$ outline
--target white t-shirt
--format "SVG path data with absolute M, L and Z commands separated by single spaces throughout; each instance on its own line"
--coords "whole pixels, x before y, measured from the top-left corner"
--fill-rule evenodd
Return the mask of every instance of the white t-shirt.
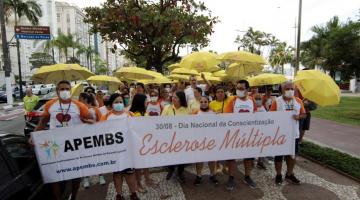
M 67 104 L 60 104 L 59 100 L 58 99 L 54 99 L 47 102 L 44 107 L 44 111 L 43 115 L 47 115 L 50 117 L 49 124 L 49 129 L 59 128 L 64 127 L 69 127 L 83 123 L 81 119 L 81 117 L 86 117 L 89 113 L 89 111 L 85 104 L 82 103 L 76 100 L 72 100 L 71 103 Z
M 210 110 L 206 112 L 199 110 L 197 113 L 197 115 L 204 115 L 211 114 L 215 114 L 212 110 L 208 109 Z
M 257 107 L 257 111 L 255 112 L 267 112 L 264 106 L 260 106 L 262 107 Z
M 124 112 L 120 115 L 110 114 L 107 118 L 107 120 L 119 119 L 126 118 L 129 116 L 127 112 Z
M 194 89 L 190 86 L 186 86 L 188 87 L 184 90 L 184 94 L 185 92 L 187 102 L 189 102 L 193 100 L 195 100 L 194 91 Z M 200 95 L 204 95 L 204 94 L 206 87 L 206 85 L 202 84 L 201 85 L 197 85 L 197 87 L 201 88 L 203 93 L 203 94 Z
M 105 107 L 107 106 L 103 106 L 99 108 L 99 109 L 101 113 L 101 115 L 105 115 L 110 111 Z
M 254 109 L 254 104 L 253 100 L 249 98 L 245 100 L 241 100 L 240 98 L 236 98 L 236 99 L 233 106 L 233 113 L 237 113 L 252 112 L 250 113 L 254 112 L 255 108 Z
M 147 105 L 146 112 L 148 115 L 149 116 L 160 116 L 161 114 L 162 108 L 161 110 L 161 105 L 158 101 L 155 105 L 149 102 Z

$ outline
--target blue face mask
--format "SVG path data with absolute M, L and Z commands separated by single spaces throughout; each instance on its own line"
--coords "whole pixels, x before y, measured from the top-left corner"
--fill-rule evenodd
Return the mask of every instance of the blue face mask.
M 124 98 L 124 104 L 127 105 L 129 104 L 129 98 Z
M 119 112 L 124 110 L 124 104 L 122 103 L 115 103 L 114 105 L 113 103 L 113 108 L 114 110 Z

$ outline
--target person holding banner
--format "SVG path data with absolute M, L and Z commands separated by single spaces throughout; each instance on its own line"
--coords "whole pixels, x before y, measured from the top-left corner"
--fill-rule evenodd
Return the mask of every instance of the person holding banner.
M 172 97 L 172 105 L 167 105 L 169 106 L 165 107 L 161 115 L 164 116 L 173 116 L 186 115 L 190 115 L 191 113 L 189 109 L 188 110 L 188 105 L 186 99 L 185 93 L 182 91 L 177 91 Z M 170 180 L 173 175 L 174 171 L 175 173 L 175 168 L 177 168 L 177 178 L 180 183 L 185 183 L 184 171 L 185 165 L 186 164 L 180 164 L 182 165 L 177 165 L 169 166 L 168 169 L 168 173 L 166 177 L 166 180 Z
M 122 194 L 123 176 L 124 177 L 129 188 L 131 194 L 130 198 L 131 200 L 135 200 L 139 199 L 136 192 L 137 190 L 137 186 L 135 174 L 134 175 L 135 170 L 131 168 L 129 168 L 118 172 L 114 172 L 113 175 L 114 184 L 117 195 L 116 196 L 116 200 L 120 200 L 124 199 L 124 198 Z M 135 116 L 132 112 L 128 111 L 125 110 L 124 102 L 123 98 L 120 94 L 116 93 L 115 93 L 111 95 L 108 103 L 111 105 L 112 110 L 107 113 L 107 114 L 102 116 L 101 121 L 112 120 Z
M 295 144 L 295 154 L 297 154 L 299 149 L 299 123 L 298 125 L 299 120 L 305 118 L 305 111 L 304 106 L 301 100 L 294 96 L 294 84 L 290 81 L 281 84 L 282 92 L 282 96 L 277 97 L 275 101 L 271 105 L 270 111 L 284 111 L 293 112 L 293 118 L 296 122 L 296 128 L 294 129 L 296 137 Z M 294 156 L 289 155 L 285 156 L 275 156 L 275 167 L 276 173 L 275 182 L 277 185 L 281 185 L 283 181 L 282 174 L 281 175 L 282 167 L 282 161 L 285 159 L 287 166 L 287 171 L 285 177 L 285 179 L 295 184 L 300 184 L 300 180 L 296 178 L 293 171 L 296 161 Z
M 85 104 L 88 108 L 90 113 L 91 113 L 92 117 L 96 122 L 100 121 L 101 117 L 101 113 L 98 107 L 96 107 L 96 104 L 95 95 L 91 93 L 87 93 L 83 92 L 84 93 L 80 93 L 79 97 L 79 101 Z M 83 180 L 83 186 L 84 188 L 88 188 L 90 185 L 89 177 L 85 177 Z M 105 185 L 106 182 L 104 176 L 101 174 L 99 174 L 99 184 L 101 185 Z
M 69 127 L 84 123 L 92 123 L 94 122 L 90 113 L 86 105 L 76 100 L 71 98 L 71 86 L 70 82 L 65 80 L 58 82 L 56 89 L 57 98 L 54 99 L 47 102 L 44 107 L 44 111 L 42 117 L 39 122 L 34 131 L 39 131 L 45 129 L 47 124 L 49 123 L 49 129 L 52 129 L 65 127 Z M 61 182 L 55 182 L 50 184 L 53 192 L 54 198 L 57 200 L 61 200 Z M 72 180 L 72 188 L 71 199 L 75 200 L 77 194 L 81 179 L 77 178 Z M 32 141 L 31 139 L 29 141 L 32 145 Z
M 200 99 L 199 104 L 200 102 L 200 108 L 194 112 L 192 112 L 196 115 L 200 115 L 215 114 L 209 107 L 209 98 L 205 96 L 201 96 Z M 209 161 L 208 164 L 210 171 L 210 176 L 209 180 L 214 184 L 217 185 L 219 182 L 216 177 L 216 169 L 215 171 L 216 165 L 216 161 Z M 196 176 L 194 183 L 195 186 L 200 185 L 202 181 L 202 175 L 203 163 L 201 162 L 202 163 L 197 163 L 195 164 L 196 170 L 197 175 Z
M 253 98 L 248 95 L 249 85 L 248 81 L 244 80 L 239 80 L 236 86 L 236 98 L 233 98 L 231 102 L 227 105 L 226 110 L 233 113 L 253 113 L 257 111 L 257 107 L 253 99 Z M 254 158 L 245 158 L 243 161 L 245 170 L 245 174 L 244 181 L 247 184 L 252 188 L 256 188 L 256 184 L 252 179 L 250 176 L 252 169 L 253 164 L 254 166 Z M 229 179 L 227 183 L 226 184 L 226 189 L 231 190 L 235 187 L 234 176 L 234 175 L 236 168 L 236 160 L 229 160 L 228 162 L 229 174 Z

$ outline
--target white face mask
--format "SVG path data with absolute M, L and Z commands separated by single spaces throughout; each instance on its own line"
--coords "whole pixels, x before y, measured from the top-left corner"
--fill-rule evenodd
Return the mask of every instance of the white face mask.
M 284 96 L 288 98 L 292 98 L 294 95 L 294 90 L 286 90 Z
M 158 97 L 150 97 L 151 102 L 157 102 L 158 101 Z
M 245 93 L 247 92 L 244 90 L 236 90 L 236 95 L 241 98 L 245 97 L 247 95 Z
M 71 94 L 70 91 L 66 90 L 63 90 L 59 92 L 59 97 L 63 100 L 67 100 L 71 98 Z
M 171 88 L 165 88 L 165 91 L 170 92 L 171 90 Z

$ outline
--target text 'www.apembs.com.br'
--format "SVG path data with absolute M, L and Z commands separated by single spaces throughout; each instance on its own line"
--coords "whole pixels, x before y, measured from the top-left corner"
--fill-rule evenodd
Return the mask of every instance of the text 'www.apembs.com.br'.
M 59 174 L 62 173 L 77 171 L 85 169 L 93 168 L 98 167 L 106 166 L 111 165 L 115 165 L 116 163 L 117 162 L 113 160 L 109 160 L 111 161 L 99 162 L 95 164 L 89 164 L 77 166 L 72 167 L 68 168 L 60 169 L 55 171 Z

